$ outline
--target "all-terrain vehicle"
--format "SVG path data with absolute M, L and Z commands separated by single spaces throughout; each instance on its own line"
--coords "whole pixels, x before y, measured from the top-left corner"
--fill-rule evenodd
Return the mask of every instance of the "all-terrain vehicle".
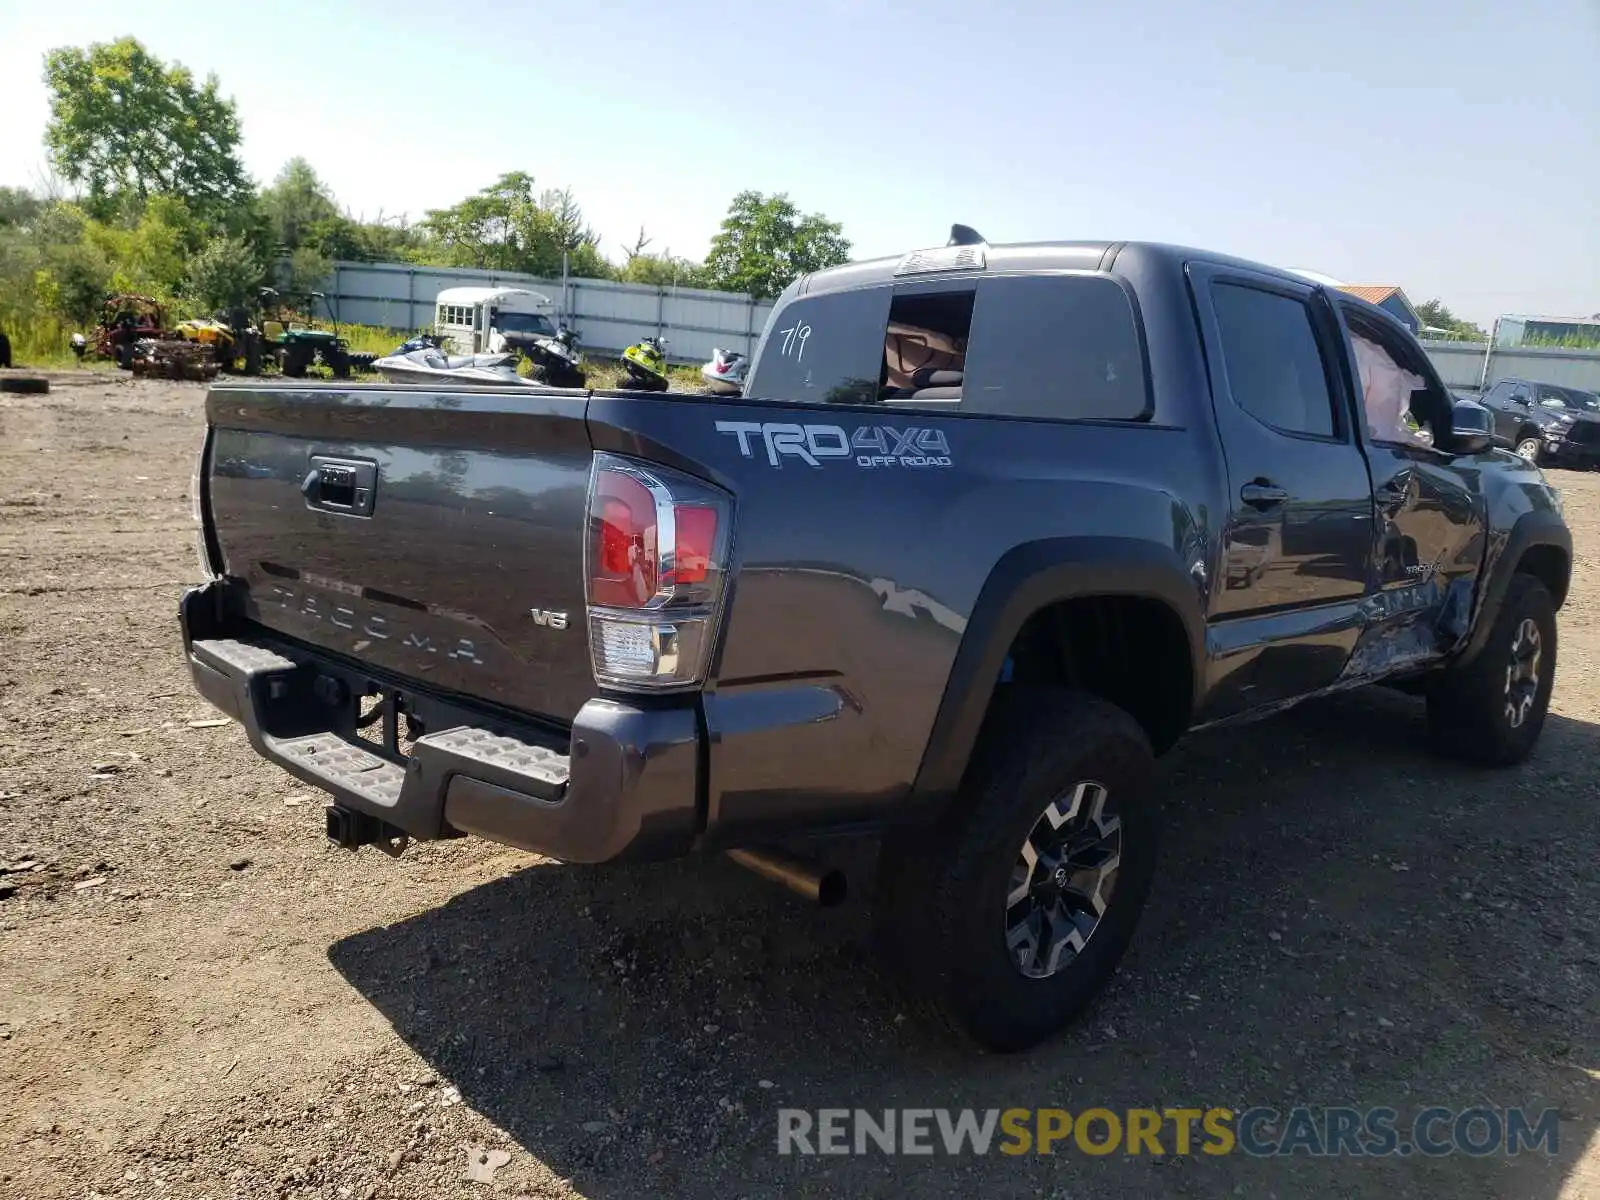
M 73 352 L 81 358 L 91 351 L 96 357 L 114 360 L 122 369 L 132 369 L 136 343 L 142 340 L 160 340 L 168 336 L 164 306 L 153 297 L 135 294 L 114 294 L 103 302 L 100 322 L 92 332 L 89 339 L 73 338 Z
M 324 365 L 336 379 L 348 378 L 353 368 L 370 370 L 373 354 L 352 354 L 346 341 L 339 335 L 336 318 L 323 292 L 313 291 L 290 297 L 270 288 L 262 290 L 262 311 L 267 314 L 261 322 L 262 338 L 268 352 L 275 356 L 283 375 L 302 379 L 313 364 Z M 328 330 L 316 323 L 315 309 L 320 300 L 334 328 Z M 306 321 L 298 319 L 295 309 L 305 313 Z M 290 301 L 301 301 L 293 309 Z

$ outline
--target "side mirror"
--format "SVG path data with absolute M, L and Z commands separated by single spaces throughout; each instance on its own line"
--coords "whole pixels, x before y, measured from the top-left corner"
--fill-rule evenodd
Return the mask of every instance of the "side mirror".
M 1491 412 L 1483 405 L 1475 401 L 1457 399 L 1452 406 L 1452 429 L 1449 447 L 1452 453 L 1467 455 L 1479 454 L 1489 449 L 1493 442 L 1494 419 Z

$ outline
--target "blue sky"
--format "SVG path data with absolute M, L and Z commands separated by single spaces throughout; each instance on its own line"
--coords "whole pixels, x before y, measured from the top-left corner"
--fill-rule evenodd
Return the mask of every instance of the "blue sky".
M 44 173 L 42 55 L 48 47 L 135 34 L 159 56 L 215 73 L 240 106 L 246 167 L 265 180 L 291 155 L 304 152 L 344 205 L 367 217 L 445 206 L 510 169 L 528 169 L 542 186 L 571 186 L 613 259 L 644 224 L 656 249 L 699 258 L 736 190 L 788 191 L 802 207 L 841 220 L 860 257 L 942 242 L 952 220 L 973 224 L 992 241 L 1079 237 L 1150 238 L 1195 244 L 1360 282 L 1399 282 L 1416 301 L 1435 296 L 1482 323 L 1503 312 L 1600 312 L 1600 0 L 1541 0 L 1492 4 L 1462 0 L 1349 0 L 1307 8 L 1278 0 L 970 3 L 950 0 L 823 0 L 787 5 L 616 2 L 431 4 L 282 0 L 238 20 L 191 19 L 184 11 L 78 0 L 69 5 L 0 0 L 0 183 L 38 185 Z

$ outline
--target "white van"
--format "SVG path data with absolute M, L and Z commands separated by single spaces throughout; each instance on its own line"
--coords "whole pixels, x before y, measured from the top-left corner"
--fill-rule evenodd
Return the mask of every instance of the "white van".
M 556 332 L 554 304 L 544 294 L 524 289 L 497 287 L 468 286 L 441 290 L 436 297 L 435 332 L 444 338 L 446 352 L 458 354 L 499 353 L 506 351 L 505 333 L 552 335 Z

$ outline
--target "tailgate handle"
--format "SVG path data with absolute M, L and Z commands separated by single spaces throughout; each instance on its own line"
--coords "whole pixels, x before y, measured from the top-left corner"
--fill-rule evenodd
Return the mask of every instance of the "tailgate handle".
M 346 515 L 371 516 L 375 498 L 377 466 L 372 460 L 341 459 L 325 456 L 311 456 L 310 469 L 300 488 L 310 508 Z

